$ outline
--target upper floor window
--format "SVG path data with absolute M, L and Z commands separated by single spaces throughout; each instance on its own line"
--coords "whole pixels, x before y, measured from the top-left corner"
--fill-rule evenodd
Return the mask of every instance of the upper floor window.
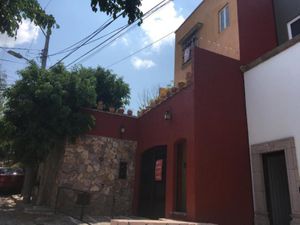
M 291 39 L 296 36 L 300 34 L 300 16 L 299 16 L 295 18 L 289 22 L 288 22 L 287 26 L 288 24 L 288 31 L 289 39 Z
M 191 37 L 184 42 L 182 46 L 183 48 L 183 63 L 185 63 L 189 61 L 191 59 L 192 55 L 192 51 L 193 47 L 197 46 L 196 45 L 197 39 L 195 35 L 192 35 Z
M 229 16 L 229 6 L 227 5 L 219 11 L 219 30 L 220 32 L 224 31 L 228 26 L 229 28 L 230 23 Z

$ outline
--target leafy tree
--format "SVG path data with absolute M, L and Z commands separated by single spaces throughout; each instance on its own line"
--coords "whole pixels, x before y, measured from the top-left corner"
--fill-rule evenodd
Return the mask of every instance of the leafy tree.
M 5 96 L 7 100 L 3 118 L 0 124 L 0 136 L 5 138 L 2 142 L 10 142 L 16 160 L 25 164 L 27 170 L 25 180 L 23 192 L 25 201 L 29 201 L 32 186 L 34 178 L 34 172 L 41 161 L 44 160 L 49 152 L 61 146 L 66 138 L 73 139 L 79 135 L 90 130 L 94 122 L 93 118 L 89 114 L 82 112 L 82 107 L 93 107 L 96 101 L 95 82 L 95 78 L 91 77 L 81 76 L 68 72 L 61 64 L 48 71 L 40 69 L 37 65 L 33 63 L 27 68 L 20 72 L 21 80 L 17 81 L 15 85 L 5 91 Z
M 53 27 L 56 23 L 55 19 L 52 15 L 48 15 L 41 7 L 37 0 L 0 0 L 0 33 L 7 33 L 8 36 L 15 37 L 17 33 L 19 26 L 23 19 L 28 19 L 38 26 L 42 28 L 49 28 Z
M 99 7 L 99 10 L 113 16 L 113 18 L 116 18 L 118 14 L 122 12 L 122 17 L 128 16 L 128 23 L 132 23 L 133 22 L 137 19 L 141 18 L 143 14 L 141 10 L 139 8 L 141 5 L 141 0 L 91 0 L 91 6 L 93 11 L 96 13 Z
M 108 70 L 99 67 L 95 69 L 91 68 L 87 68 L 79 67 L 72 72 L 75 74 L 83 74 L 89 77 L 96 77 L 96 86 L 97 102 L 102 101 L 104 105 L 104 110 L 108 110 L 109 107 L 119 108 L 124 106 L 129 103 L 130 93 L 130 89 L 128 84 L 124 82 L 122 78 L 117 77 L 117 75 Z
M 47 156 L 50 151 L 62 150 L 65 139 L 74 140 L 78 136 L 85 133 L 93 127 L 94 123 L 94 118 L 82 109 L 96 106 L 96 99 L 101 99 L 108 105 L 121 106 L 127 103 L 129 98 L 129 87 L 123 80 L 110 72 L 101 68 L 94 69 L 81 67 L 68 72 L 62 64 L 58 65 L 50 70 L 41 69 L 33 62 L 28 67 L 18 73 L 22 77 L 13 86 L 5 90 L 6 101 L 4 115 L 0 120 L 0 143 L 10 147 L 8 148 L 13 154 L 15 160 L 24 164 L 26 168 L 25 181 L 24 180 L 23 194 L 25 202 L 29 201 L 37 167 Z
M 7 75 L 1 68 L 0 66 L 0 115 L 1 117 L 1 113 L 3 109 L 4 99 L 4 98 L 3 94 L 5 89 L 7 85 L 6 81 L 7 77 Z
M 41 27 L 44 29 L 53 27 L 56 23 L 55 19 L 52 15 L 48 15 L 42 8 L 37 0 L 0 0 L 0 33 L 7 33 L 9 36 L 14 37 L 16 36 L 19 25 L 23 19 L 28 19 L 36 25 Z M 128 23 L 132 23 L 136 20 L 141 18 L 143 14 L 139 8 L 141 5 L 141 0 L 91 0 L 91 7 L 94 12 L 96 12 L 99 10 L 113 16 L 115 19 L 120 12 L 123 17 L 128 16 Z

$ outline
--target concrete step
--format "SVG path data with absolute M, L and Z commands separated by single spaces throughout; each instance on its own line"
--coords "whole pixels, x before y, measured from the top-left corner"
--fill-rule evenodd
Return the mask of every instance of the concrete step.
M 202 223 L 194 222 L 182 221 L 167 219 L 161 218 L 163 219 L 155 220 L 135 220 L 119 219 L 115 219 L 111 220 L 111 225 L 215 225 L 217 224 L 207 223 Z

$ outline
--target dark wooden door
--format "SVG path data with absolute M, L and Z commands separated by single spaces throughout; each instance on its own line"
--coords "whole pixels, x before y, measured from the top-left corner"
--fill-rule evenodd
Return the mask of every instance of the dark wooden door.
M 263 156 L 264 171 L 267 200 L 270 221 L 271 225 L 290 225 L 291 215 L 291 209 L 289 191 L 287 172 L 284 151 L 281 151 L 273 153 L 265 154 Z
M 166 177 L 166 147 L 162 146 L 163 147 L 157 147 L 147 151 L 142 155 L 141 166 L 140 188 L 139 205 L 138 213 L 140 217 L 141 216 L 149 218 L 156 219 L 161 217 L 165 217 L 165 199 Z M 156 164 L 158 160 L 162 160 L 162 170 L 161 179 L 155 178 L 155 170 Z

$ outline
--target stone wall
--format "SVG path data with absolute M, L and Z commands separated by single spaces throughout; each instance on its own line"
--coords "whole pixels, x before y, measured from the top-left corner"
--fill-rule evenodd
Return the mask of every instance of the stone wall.
M 74 191 L 73 189 L 87 192 L 90 196 L 90 202 L 85 211 L 91 215 L 115 216 L 120 215 L 130 215 L 132 210 L 133 191 L 135 171 L 135 166 L 134 164 L 137 145 L 136 141 L 132 141 L 103 137 L 86 135 L 77 139 L 76 144 L 67 144 L 65 150 L 63 161 L 57 179 L 56 184 L 59 189 L 57 207 L 66 207 L 70 209 L 76 201 L 78 191 Z M 127 164 L 126 178 L 119 178 L 119 168 L 121 162 Z M 71 189 L 60 188 L 67 187 Z M 68 207 L 68 202 L 71 202 Z

